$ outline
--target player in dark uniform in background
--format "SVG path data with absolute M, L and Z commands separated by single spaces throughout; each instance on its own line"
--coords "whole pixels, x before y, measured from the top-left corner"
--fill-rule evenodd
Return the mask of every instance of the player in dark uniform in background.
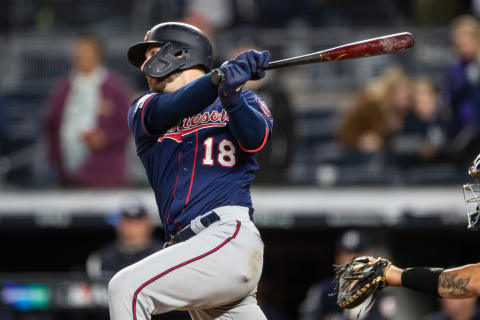
M 137 201 L 132 200 L 122 206 L 119 214 L 120 218 L 115 226 L 117 237 L 115 241 L 92 253 L 89 257 L 86 264 L 86 268 L 88 276 L 93 279 L 110 279 L 115 273 L 128 266 L 135 263 L 156 252 L 163 249 L 163 242 L 156 240 L 152 235 L 155 227 L 144 206 Z
M 309 290 L 305 299 L 300 308 L 300 320 L 348 320 L 353 319 L 376 320 L 381 320 L 394 319 L 396 312 L 396 300 L 394 296 L 388 292 L 383 291 L 378 295 L 376 303 L 370 311 L 366 314 L 359 314 L 358 310 L 353 309 L 349 310 L 341 309 L 337 304 L 337 296 L 333 294 L 335 286 L 333 277 L 321 281 L 313 285 Z M 356 256 L 366 255 L 370 249 L 369 241 L 364 233 L 354 230 L 348 230 L 337 237 L 335 245 L 335 264 L 341 265 L 346 263 Z
M 263 264 L 263 245 L 258 231 L 252 221 L 253 209 L 250 194 L 250 184 L 258 167 L 254 154 L 263 148 L 270 136 L 273 120 L 263 100 L 251 91 L 242 91 L 241 87 L 249 80 L 262 78 L 265 74 L 261 69 L 269 61 L 269 52 L 246 51 L 220 67 L 225 79 L 217 86 L 211 80 L 212 47 L 206 36 L 197 28 L 181 23 L 165 23 L 156 26 L 147 32 L 144 41 L 130 47 L 128 54 L 129 61 L 146 74 L 150 89 L 133 102 L 128 115 L 129 128 L 135 139 L 137 153 L 145 168 L 150 183 L 153 189 L 169 247 L 117 273 L 109 283 L 109 307 L 112 320 L 150 319 L 152 314 L 159 314 L 178 309 L 189 310 L 193 319 L 266 319 L 256 302 L 255 295 Z

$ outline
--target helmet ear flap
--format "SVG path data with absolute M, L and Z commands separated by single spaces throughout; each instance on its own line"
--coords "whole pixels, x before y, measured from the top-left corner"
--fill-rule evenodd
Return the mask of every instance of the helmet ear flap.
M 146 75 L 157 78 L 163 77 L 182 67 L 186 63 L 187 59 L 187 54 L 185 54 L 183 49 L 175 48 L 172 42 L 167 43 L 145 63 L 143 71 Z

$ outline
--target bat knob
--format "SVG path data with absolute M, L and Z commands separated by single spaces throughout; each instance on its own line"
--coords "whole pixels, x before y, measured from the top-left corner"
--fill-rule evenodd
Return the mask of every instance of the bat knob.
M 225 77 L 225 76 L 222 70 L 218 69 L 215 69 L 211 71 L 211 80 L 213 84 L 218 85 L 219 85 L 224 81 Z

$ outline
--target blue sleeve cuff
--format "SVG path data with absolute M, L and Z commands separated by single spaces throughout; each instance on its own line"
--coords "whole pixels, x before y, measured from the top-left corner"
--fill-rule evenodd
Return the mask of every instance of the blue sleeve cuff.
M 241 149 L 246 152 L 251 152 L 251 153 L 260 151 L 265 145 L 268 140 L 269 130 L 266 120 L 260 113 L 250 106 L 246 100 L 242 97 L 239 103 L 227 110 L 229 117 L 230 128 L 234 136 L 239 144 Z

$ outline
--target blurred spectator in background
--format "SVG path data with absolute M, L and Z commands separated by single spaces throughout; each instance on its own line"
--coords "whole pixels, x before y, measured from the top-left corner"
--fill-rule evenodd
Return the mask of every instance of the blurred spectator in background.
M 214 48 L 213 66 L 214 68 L 219 66 L 226 60 L 222 59 L 222 55 L 218 51 L 213 40 L 216 35 L 223 25 L 219 24 L 217 20 L 211 17 L 204 12 L 208 10 L 208 7 L 203 7 L 203 10 L 194 10 L 201 7 L 201 3 L 195 0 L 190 7 L 190 11 L 179 21 L 185 23 L 195 26 L 203 31 L 213 44 Z M 146 83 L 144 74 L 141 74 L 143 83 Z M 213 12 L 212 15 L 220 14 L 220 12 Z M 222 1 L 221 2 L 226 4 L 228 2 Z M 222 10 L 225 9 L 222 4 Z M 214 5 L 211 2 L 210 5 Z
M 376 152 L 384 148 L 387 140 L 388 131 L 384 121 L 384 111 L 380 103 L 380 98 L 379 93 L 375 86 L 371 85 L 358 93 L 353 102 L 347 111 L 340 125 L 338 133 L 338 139 L 340 143 L 348 149 L 357 150 L 363 153 L 371 153 Z
M 102 280 L 106 282 L 110 280 L 118 271 L 143 259 L 163 249 L 164 242 L 156 239 L 153 234 L 155 226 L 145 207 L 141 203 L 136 200 L 132 200 L 124 204 L 121 210 L 119 220 L 115 226 L 117 237 L 115 241 L 92 253 L 88 258 L 86 264 L 86 269 L 88 277 L 93 280 Z M 166 314 L 153 316 L 152 319 L 157 320 L 172 320 L 189 319 L 189 314 L 185 311 L 173 311 Z
M 480 311 L 477 306 L 477 298 L 470 298 L 466 299 L 439 299 L 439 303 L 441 308 L 440 312 L 430 314 L 425 317 L 424 320 L 480 320 Z
M 353 309 L 347 310 L 342 309 L 336 304 L 337 296 L 333 294 L 335 285 L 333 277 L 321 281 L 311 286 L 307 293 L 307 295 L 300 307 L 300 320 L 339 320 L 362 319 L 370 320 L 385 319 L 393 319 L 397 311 L 395 298 L 386 291 L 382 291 L 378 296 L 376 301 L 372 308 L 368 314 L 359 314 L 358 307 Z M 369 255 L 369 241 L 365 234 L 359 231 L 353 230 L 348 230 L 336 238 L 334 263 L 339 265 L 348 263 L 351 259 L 357 256 Z
M 358 151 L 364 154 L 369 154 L 383 151 L 387 146 L 391 134 L 401 129 L 403 125 L 404 119 L 411 107 L 411 90 L 408 77 L 404 74 L 402 70 L 395 68 L 391 68 L 384 71 L 382 75 L 373 81 L 362 91 L 358 94 L 346 114 L 340 126 L 338 133 L 338 139 L 341 144 L 349 149 Z
M 7 106 L 5 101 L 0 94 L 0 188 L 4 182 L 4 180 L 9 169 L 8 159 L 5 157 L 7 153 L 7 142 L 8 144 L 7 135 L 7 123 L 8 121 L 6 112 Z
M 408 76 L 404 73 L 402 69 L 396 68 L 390 68 L 385 71 L 380 80 L 386 83 L 382 94 L 382 104 L 386 115 L 388 134 L 389 136 L 400 130 L 404 126 L 404 122 L 407 115 L 412 109 L 413 102 L 412 99 L 412 90 L 411 81 Z
M 88 259 L 86 265 L 87 274 L 90 278 L 108 280 L 117 272 L 126 267 L 162 249 L 164 243 L 154 239 L 152 235 L 155 227 L 144 206 L 136 201 L 132 201 L 123 206 L 120 213 L 121 217 L 116 226 L 117 240 L 112 243 L 91 254 Z
M 186 14 L 182 21 L 191 24 L 202 30 L 207 36 L 211 37 L 213 29 L 219 29 L 227 27 L 232 24 L 232 10 L 230 1 L 218 0 L 188 0 L 186 3 Z M 244 2 L 248 2 L 248 0 L 244 0 Z
M 446 98 L 446 102 L 450 108 L 449 131 L 449 136 L 452 141 L 452 151 L 461 166 L 468 165 L 472 154 L 478 154 L 480 142 L 478 135 L 480 99 L 480 67 L 479 63 L 480 35 L 480 25 L 476 18 L 472 16 L 460 16 L 453 20 L 451 31 L 452 40 L 457 56 L 455 60 L 449 65 L 447 73 Z
M 444 146 L 446 138 L 445 124 L 440 115 L 439 101 L 438 96 L 438 90 L 430 80 L 426 78 L 421 78 L 413 81 L 413 108 L 406 116 L 402 128 L 394 134 L 392 138 L 391 147 L 394 157 L 394 162 L 402 167 L 408 167 L 420 164 L 431 163 L 441 159 L 441 150 Z
M 58 175 L 61 183 L 66 186 L 87 187 L 121 187 L 127 185 L 127 164 L 125 150 L 129 136 L 126 118 L 130 102 L 129 91 L 124 81 L 116 74 L 107 70 L 103 64 L 103 43 L 97 36 L 90 34 L 83 34 L 77 40 L 74 47 L 72 59 L 73 69 L 71 73 L 59 79 L 51 91 L 46 118 L 46 129 L 49 158 L 51 165 Z
M 267 23 L 273 20 L 276 21 L 283 21 L 282 27 L 286 25 L 287 19 L 280 13 L 287 11 L 285 7 L 285 3 L 288 3 L 288 0 L 264 0 L 260 1 L 256 0 L 231 0 L 232 24 L 234 27 L 251 26 L 257 26 L 261 24 L 272 26 Z M 271 9 L 265 15 L 262 9 L 266 8 Z
M 275 71 L 269 71 L 266 77 L 260 80 L 254 81 L 248 81 L 243 88 L 245 90 L 251 90 L 259 94 L 262 98 L 273 117 L 275 125 L 275 129 L 272 133 L 270 141 L 261 152 L 257 154 L 257 160 L 261 169 L 255 173 L 256 177 L 255 183 L 277 183 L 286 182 L 289 167 L 294 157 L 296 136 L 296 120 L 287 89 L 275 75 Z M 235 57 L 242 52 L 250 49 L 263 50 L 256 47 L 253 41 L 245 39 L 233 49 L 231 57 Z
M 5 151 L 4 149 L 7 142 L 7 116 L 6 112 L 7 106 L 5 101 L 1 95 L 0 96 L 0 156 L 4 155 Z

